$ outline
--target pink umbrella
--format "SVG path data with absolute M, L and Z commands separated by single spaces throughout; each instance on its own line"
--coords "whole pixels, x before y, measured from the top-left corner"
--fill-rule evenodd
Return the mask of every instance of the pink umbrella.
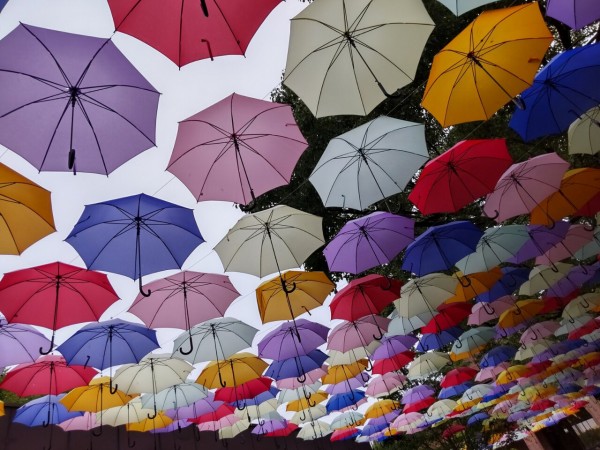
M 364 386 L 364 379 L 368 379 L 369 375 L 365 372 L 360 372 L 357 376 L 341 382 L 336 384 L 328 385 L 324 388 L 324 391 L 331 395 L 343 394 Z
M 367 395 L 373 397 L 383 397 L 395 392 L 402 388 L 407 378 L 402 374 L 391 372 L 388 373 L 372 378 L 367 387 L 366 392 Z
M 530 212 L 543 200 L 551 194 L 559 189 L 564 174 L 569 167 L 569 163 L 565 161 L 555 153 L 548 153 L 530 159 L 521 163 L 513 164 L 500 178 L 493 192 L 487 196 L 483 210 L 484 214 L 495 219 L 499 223 L 509 218 Z
M 286 378 L 282 379 L 276 381 L 276 387 L 280 389 L 296 389 L 301 387 L 305 385 L 313 384 L 321 380 L 319 379 L 327 374 L 326 366 L 324 367 L 318 368 L 308 372 L 304 375 L 306 379 L 302 382 L 298 381 L 297 377 Z
M 589 230 L 586 225 L 580 224 L 573 224 L 569 229 L 564 239 L 543 254 L 535 259 L 536 264 L 541 264 L 552 265 L 552 263 L 557 262 L 564 259 L 573 257 L 574 253 L 588 243 L 593 240 L 593 230 Z
M 510 362 L 503 362 L 493 366 L 489 366 L 482 369 L 476 375 L 474 380 L 481 383 L 481 382 L 489 380 L 493 380 L 502 372 L 510 367 Z
M 509 294 L 501 297 L 490 303 L 480 302 L 473 305 L 471 314 L 469 315 L 467 325 L 480 325 L 491 320 L 498 319 L 503 312 L 514 306 L 515 298 Z
M 288 183 L 297 161 L 308 145 L 296 125 L 290 106 L 242 96 L 235 93 L 181 122 L 172 155 L 167 168 L 185 184 L 198 201 L 217 200 L 230 201 L 246 205 L 265 192 Z
M 560 327 L 560 324 L 554 321 L 550 320 L 539 322 L 534 324 L 525 330 L 522 334 L 520 340 L 521 344 L 526 345 L 532 343 L 549 336 L 553 336 L 555 331 Z
M 57 425 L 65 431 L 88 431 L 97 426 L 96 421 L 96 414 L 91 412 L 85 412 L 83 415 L 66 420 Z
M 351 322 L 344 322 L 331 330 L 328 337 L 327 348 L 343 352 L 360 347 L 367 347 L 382 331 L 386 331 L 391 320 L 380 316 L 373 316 L 367 316 Z

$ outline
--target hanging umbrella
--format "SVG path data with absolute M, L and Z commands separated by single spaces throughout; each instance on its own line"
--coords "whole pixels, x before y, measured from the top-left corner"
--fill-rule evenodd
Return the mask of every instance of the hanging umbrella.
M 380 342 L 381 345 L 374 351 L 372 355 L 373 359 L 380 359 L 392 356 L 396 354 L 408 351 L 417 343 L 417 338 L 413 336 L 403 336 L 399 335 L 397 336 L 385 336 Z
M 55 331 L 59 328 L 76 323 L 88 321 L 96 321 L 108 307 L 118 299 L 106 275 L 59 262 L 6 273 L 0 282 L 0 310 L 9 322 L 19 322 L 42 326 L 53 330 L 50 346 L 48 350 L 38 349 L 41 354 L 49 354 L 54 344 Z
M 174 421 L 171 419 L 162 412 L 157 412 L 159 413 L 155 413 L 153 417 L 147 416 L 139 422 L 135 422 L 126 424 L 126 429 L 128 432 L 133 431 L 143 432 L 163 428 L 171 424 Z
M 78 222 L 65 240 L 75 248 L 89 269 L 105 270 L 139 280 L 140 292 L 144 295 L 151 295 L 142 291 L 142 276 L 163 270 L 179 268 L 194 249 L 204 241 L 200 233 L 193 214 L 193 210 L 143 194 L 139 194 L 86 206 Z
M 250 426 L 250 422 L 245 420 L 240 420 L 232 425 L 223 427 L 218 430 L 218 438 L 222 440 L 225 439 L 230 439 L 247 430 Z
M 363 217 L 348 221 L 332 239 L 323 250 L 330 271 L 356 274 L 377 266 L 389 263 L 393 259 L 409 244 L 414 240 L 414 220 L 385 212 L 377 211 Z
M 422 104 L 444 127 L 461 123 L 489 119 L 494 113 L 531 84 L 547 49 L 553 38 L 544 21 L 537 4 L 526 4 L 502 9 L 486 11 L 479 15 L 476 19 L 434 57 Z
M 291 320 L 298 316 L 322 305 L 326 298 L 334 289 L 335 285 L 324 272 L 316 272 L 294 271 L 290 270 L 270 280 L 261 283 L 256 290 L 257 303 L 262 323 L 266 323 L 281 320 Z
M 421 332 L 423 333 L 416 348 L 417 351 L 423 352 L 427 352 L 431 350 L 437 350 L 457 340 L 463 331 L 460 327 L 453 326 L 448 328 L 429 333 Z
M 239 352 L 223 360 L 209 363 L 202 371 L 198 377 L 196 382 L 210 389 L 228 386 L 235 387 L 248 381 L 260 377 L 268 366 L 266 362 L 254 355 L 246 352 Z
M 464 366 L 466 367 L 460 367 L 453 369 L 446 373 L 440 382 L 440 386 L 444 388 L 454 386 L 473 380 L 478 372 L 475 368 Z
M 89 367 L 77 366 L 68 366 L 63 357 L 51 355 L 39 357 L 35 362 L 21 364 L 14 367 L 8 372 L 0 384 L 0 389 L 4 389 L 13 392 L 22 397 L 34 395 L 41 395 L 48 394 L 55 395 L 77 387 L 87 385 L 90 381 L 98 372 L 94 369 Z
M 293 169 L 307 145 L 295 122 L 290 106 L 242 96 L 234 93 L 204 110 L 180 122 L 176 142 L 167 168 L 185 184 L 198 201 L 225 200 L 245 205 L 254 202 L 257 197 L 270 190 L 289 183 Z
M 366 115 L 392 92 L 413 81 L 422 50 L 434 26 L 421 1 L 407 1 L 402 6 L 384 1 L 361 1 L 334 0 L 325 4 L 313 3 L 291 20 L 290 44 L 283 83 L 297 94 L 316 117 L 344 114 Z M 389 48 L 388 42 L 404 42 L 411 39 L 412 46 L 404 48 Z
M 423 214 L 429 214 L 445 212 L 455 212 L 470 203 L 483 196 L 492 192 L 499 178 L 513 163 L 504 139 L 488 139 L 484 140 L 469 140 L 461 141 L 437 157 L 428 162 L 420 173 L 416 183 L 408 198 Z
M 382 116 L 374 120 L 359 126 L 331 140 L 308 179 L 314 186 L 326 207 L 338 207 L 362 210 L 377 202 L 402 191 L 429 156 L 424 137 L 424 125 Z
M 328 423 L 316 420 L 304 425 L 296 437 L 303 440 L 313 440 L 322 438 L 332 433 L 333 431 Z
M 157 106 L 159 94 L 147 80 L 142 76 L 109 39 L 71 34 L 21 24 L 1 40 L 0 47 L 1 70 L 5 77 L 0 94 L 3 106 L 0 110 L 0 142 L 28 161 L 40 171 L 74 171 L 108 174 L 133 157 L 154 145 Z M 35 127 L 30 126 L 35 117 Z
M 344 365 L 329 366 L 326 374 L 321 379 L 324 384 L 336 384 L 357 376 L 363 372 L 367 368 L 368 364 L 367 360 L 360 360 L 355 363 Z M 369 381 L 367 376 L 364 381 L 365 382 Z
M 390 395 L 400 390 L 405 385 L 406 379 L 403 375 L 391 372 L 377 377 L 373 377 L 369 382 L 367 386 L 366 393 L 369 396 L 378 398 Z
M 82 416 L 82 412 L 69 412 L 66 407 L 59 402 L 62 396 L 51 395 L 47 395 L 28 402 L 24 405 L 18 408 L 13 419 L 14 423 L 20 423 L 31 427 L 38 426 L 42 426 L 46 427 L 53 424 L 57 424 L 69 419 Z
M 438 373 L 443 367 L 450 363 L 450 359 L 447 354 L 440 352 L 432 351 L 419 356 L 413 360 L 408 369 L 407 379 L 412 380 L 429 377 L 427 376 Z
M 600 128 L 595 124 L 600 121 L 600 107 L 595 106 L 584 113 L 578 118 L 572 122 L 568 129 L 568 148 L 569 154 L 589 154 L 593 155 L 600 151 Z
M 557 0 L 548 0 L 546 7 L 546 15 L 564 23 L 574 30 L 578 30 L 592 23 L 600 18 L 600 9 L 595 1 L 589 0 L 567 0 L 563 1 Z
M 122 425 L 140 422 L 146 418 L 148 414 L 153 414 L 153 409 L 142 409 L 141 399 L 138 396 L 122 406 L 113 407 L 103 411 L 103 418 L 104 424 L 116 427 Z M 98 424 L 101 416 L 100 415 L 95 416 Z
M 532 210 L 543 200 L 551 194 L 559 189 L 562 178 L 568 168 L 569 164 L 553 152 L 531 158 L 526 161 L 512 165 L 500 178 L 493 192 L 487 196 L 483 209 L 484 214 L 495 219 L 498 223 L 515 216 L 528 213 Z
M 521 285 L 518 291 L 519 295 L 534 295 L 539 292 L 547 289 L 566 276 L 567 274 L 573 266 L 571 264 L 563 263 L 555 263 L 551 266 L 540 264 L 536 265 L 530 272 L 528 280 Z
M 175 408 L 182 406 L 188 406 L 208 396 L 208 391 L 201 385 L 194 383 L 183 382 L 169 387 L 153 394 L 145 394 L 141 396 L 142 408 L 151 409 L 155 404 L 157 409 L 164 410 Z
M 369 345 L 365 346 L 361 345 L 355 348 L 350 348 L 344 352 L 328 348 L 328 353 L 329 357 L 326 361 L 327 364 L 331 365 L 350 364 L 362 359 L 371 357 L 373 353 L 380 345 L 379 341 L 373 340 Z M 343 322 L 342 326 L 349 324 Z
M 260 357 L 271 359 L 277 361 L 300 356 L 305 355 L 313 351 L 326 342 L 329 329 L 323 325 L 303 319 L 296 320 L 296 326 L 288 322 L 281 325 L 264 336 L 258 344 L 258 352 Z M 301 339 L 296 338 L 298 333 Z
M 94 413 L 84 412 L 82 416 L 77 416 L 59 423 L 58 426 L 65 431 L 89 431 L 96 427 L 96 414 Z
M 507 295 L 499 298 L 490 303 L 480 302 L 473 305 L 471 314 L 469 316 L 467 323 L 469 325 L 479 325 L 493 320 L 497 320 L 504 311 L 513 306 L 515 302 L 515 297 Z
M 477 296 L 486 292 L 491 288 L 502 278 L 504 274 L 498 266 L 489 268 L 487 271 L 475 272 L 468 275 L 461 274 L 461 272 L 457 272 L 453 275 L 460 279 L 459 280 L 455 295 L 446 301 L 448 305 L 444 305 L 444 307 L 469 302 Z
M 20 324 L 8 324 L 4 318 L 0 318 L 0 367 L 5 367 L 22 363 L 34 362 L 39 355 L 39 348 L 45 348 L 49 346 L 50 342 L 43 334 L 31 326 Z
M 120 406 L 124 405 L 134 397 L 117 390 L 113 394 L 110 390 L 109 377 L 101 377 L 92 379 L 87 386 L 83 386 L 77 387 L 71 390 L 60 399 L 60 403 L 64 405 L 69 411 L 99 412 L 109 408 Z M 99 416 L 98 420 L 102 420 Z
M 223 401 L 227 403 L 234 404 L 238 409 L 243 410 L 245 406 L 250 405 L 257 404 L 257 397 L 265 398 L 262 394 L 268 394 L 271 399 L 275 395 L 271 396 L 271 384 L 273 380 L 267 377 L 259 377 L 240 384 L 237 386 L 217 388 L 214 395 L 215 400 Z M 275 394 L 279 391 L 274 388 Z
M 327 340 L 327 348 L 331 350 L 336 350 L 342 352 L 346 352 L 353 349 L 368 348 L 375 339 L 380 336 L 383 337 L 383 333 L 387 330 L 388 324 L 390 323 L 389 319 L 376 315 L 370 315 L 354 321 L 342 322 L 331 330 Z
M 276 386 L 280 389 L 296 389 L 304 387 L 302 386 L 313 384 L 319 381 L 321 377 L 327 374 L 327 366 L 322 366 L 322 367 L 310 371 L 305 374 L 299 381 L 297 377 L 284 378 L 276 381 Z M 304 381 L 304 376 L 306 378 Z
M 471 10 L 487 4 L 491 3 L 496 0 L 439 0 L 437 1 L 445 6 L 457 16 L 459 16 Z
M 202 0 L 198 2 L 183 0 L 176 3 L 166 3 L 149 0 L 109 0 L 109 5 L 116 30 L 134 37 L 144 42 L 163 54 L 181 68 L 194 61 L 225 55 L 244 55 L 251 40 L 257 30 L 268 15 L 278 4 L 278 0 L 261 0 L 251 5 L 243 1 Z
M 522 93 L 522 99 L 525 105 L 525 109 L 514 112 L 508 125 L 514 130 L 527 142 L 543 136 L 562 133 L 567 130 L 572 122 L 591 108 L 600 104 L 600 95 L 597 91 L 595 83 L 600 69 L 596 63 L 600 50 L 600 45 L 596 43 L 570 49 L 557 55 L 536 75 L 533 85 Z
M 502 278 L 491 287 L 488 291 L 478 295 L 474 300 L 477 302 L 491 302 L 500 298 L 506 295 L 510 295 L 518 289 L 528 278 L 531 270 L 526 267 L 519 267 L 505 266 L 501 268 L 503 274 Z
M 331 429 L 335 430 L 339 429 L 343 429 L 355 426 L 360 426 L 365 420 L 363 414 L 355 411 L 349 411 L 341 414 L 337 416 L 331 421 L 330 425 Z
M 549 320 L 545 320 L 547 321 L 538 322 L 532 325 L 525 330 L 522 334 L 520 340 L 521 344 L 526 345 L 530 343 L 534 343 L 539 340 L 549 336 L 552 336 L 559 327 L 559 323 Z
M 194 326 L 188 332 L 184 332 L 174 340 L 173 356 L 179 357 L 193 364 L 205 361 L 215 361 L 224 360 L 239 351 L 252 346 L 252 341 L 258 330 L 237 319 L 226 317 L 209 320 Z
M 523 245 L 512 258 L 507 261 L 516 264 L 520 264 L 530 259 L 538 256 L 544 253 L 566 237 L 569 227 L 569 223 L 562 221 L 557 221 L 550 225 L 552 227 L 547 227 L 543 225 L 527 225 L 527 228 L 530 240 Z
M 6 254 L 17 255 L 39 240 L 55 231 L 55 227 L 50 198 L 50 192 L 6 166 L 0 163 L 0 213 L 3 219 L 3 224 L 0 230 L 0 254 Z
M 479 240 L 483 233 L 469 221 L 456 221 L 445 224 L 430 227 L 415 239 L 406 249 L 403 260 L 402 269 L 421 276 L 434 272 L 442 271 L 451 269 L 458 260 L 474 251 Z
M 523 300 L 517 301 L 514 306 L 502 313 L 498 321 L 498 326 L 504 329 L 515 327 L 517 325 L 527 321 L 532 320 L 544 307 L 544 300 L 532 299 Z
M 407 352 L 398 353 L 392 356 L 374 361 L 372 367 L 372 374 L 380 374 L 382 375 L 393 371 L 398 373 L 403 368 L 407 366 L 414 358 L 415 354 L 411 351 L 405 351 Z
M 448 299 L 454 295 L 459 280 L 455 277 L 441 273 L 432 273 L 421 277 L 412 279 L 402 287 L 400 298 L 394 302 L 400 315 L 406 317 L 413 317 L 428 312 L 434 314 L 437 308 Z
M 407 335 L 427 324 L 435 315 L 435 311 L 429 311 L 410 317 L 399 316 L 397 312 L 398 308 L 397 303 L 394 312 L 396 315 L 389 324 L 388 329 L 388 335 L 392 336 L 397 335 Z
M 150 328 L 177 328 L 187 330 L 193 326 L 207 320 L 222 317 L 227 309 L 239 294 L 227 276 L 219 274 L 185 271 L 150 283 L 145 286 L 146 291 L 151 291 L 153 295 L 146 297 L 140 294 L 136 298 L 128 311 L 138 317 Z
M 469 329 L 460 336 L 453 345 L 450 354 L 450 358 L 454 361 L 461 360 L 467 358 L 471 358 L 480 353 L 483 348 L 491 341 L 495 338 L 496 333 L 494 329 L 490 327 L 480 326 L 478 327 Z
M 580 224 L 574 224 L 570 226 L 564 239 L 548 250 L 542 255 L 536 257 L 536 264 L 550 265 L 564 259 L 573 257 L 574 253 L 593 240 L 593 230 L 588 229 L 586 225 Z
M 327 358 L 327 355 L 319 350 L 312 350 L 305 355 L 295 356 L 290 358 L 274 361 L 269 366 L 265 373 L 265 376 L 278 380 L 287 378 L 296 377 L 301 384 L 306 381 L 306 373 L 321 367 Z

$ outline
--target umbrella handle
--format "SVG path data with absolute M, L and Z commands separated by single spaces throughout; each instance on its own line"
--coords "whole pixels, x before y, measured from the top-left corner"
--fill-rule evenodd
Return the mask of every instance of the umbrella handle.
M 139 291 L 141 295 L 145 297 L 149 297 L 150 296 L 152 291 L 150 290 L 149 289 L 146 293 L 143 289 L 142 282 L 142 277 L 140 276 L 139 280 L 138 278 L 139 284 Z
M 378 341 L 380 341 L 382 340 L 384 335 L 380 327 L 378 325 L 378 337 L 377 335 L 373 335 L 373 338 Z
M 305 410 L 302 410 L 302 415 L 300 417 L 300 421 L 302 421 L 302 422 L 306 419 L 306 415 Z
M 492 216 L 486 216 L 489 218 L 493 220 L 497 219 L 499 216 L 500 215 L 499 210 L 494 210 L 494 215 Z
M 454 346 L 458 349 L 462 348 L 463 346 L 463 344 L 461 340 L 459 338 L 454 344 Z
M 586 298 L 582 296 L 583 300 L 583 302 L 581 302 L 581 306 L 584 308 L 589 308 L 590 306 L 590 305 Z
M 316 402 L 310 399 L 310 395 L 309 398 L 305 399 L 307 400 L 307 405 L 311 408 L 315 406 L 316 406 Z
M 297 377 L 297 381 L 302 384 L 303 383 L 305 382 L 307 378 L 306 379 L 306 375 L 305 373 L 303 374 L 299 377 Z
M 148 413 L 147 415 L 148 419 L 152 420 L 157 417 L 157 413 L 155 410 L 152 414 Z
M 368 358 L 368 363 L 366 369 L 368 371 L 372 371 L 373 369 L 373 364 L 371 360 L 369 359 Z
M 109 391 L 111 395 L 115 395 L 117 393 L 118 389 L 118 385 L 116 383 L 113 388 L 112 379 L 112 377 L 109 384 Z
M 507 338 L 508 336 L 508 332 L 507 334 L 505 330 L 503 329 L 505 328 L 500 327 L 499 330 L 503 330 L 499 332 L 499 333 L 502 338 Z
M 376 82 L 383 94 L 388 98 L 400 98 L 401 96 L 399 92 L 392 94 L 388 93 L 382 84 L 379 80 L 376 80 Z
M 92 430 L 92 435 L 96 437 L 98 437 L 102 435 L 103 433 L 103 427 L 101 427 L 103 426 L 99 427 L 99 433 L 96 433 L 96 429 Z
M 132 448 L 135 447 L 136 443 L 135 439 L 134 441 L 130 441 L 129 438 L 129 433 L 128 435 L 128 440 L 127 442 L 128 448 Z
M 203 13 L 205 17 L 209 17 L 209 14 L 207 6 L 205 0 L 200 0 L 200 5 Z
M 238 405 L 235 407 L 240 411 L 246 410 L 247 406 L 245 402 L 244 400 L 243 405 L 240 409 L 239 403 L 238 401 Z
M 50 343 L 50 346 L 48 350 L 43 350 L 43 348 L 41 347 L 39 347 L 39 351 L 40 355 L 48 355 L 52 350 L 54 346 L 54 339 L 55 337 L 53 332 Z
M 222 387 L 226 387 L 227 383 L 223 381 L 222 376 L 220 372 L 220 370 L 218 370 L 219 381 L 221 386 Z
M 189 350 L 185 351 L 184 351 L 180 346 L 179 351 L 182 355 L 188 355 L 193 351 L 194 347 L 194 345 L 191 336 L 190 336 L 189 340 L 190 346 Z
M 597 225 L 597 221 L 595 217 L 592 217 L 590 221 L 584 223 L 584 230 L 589 231 L 594 231 Z
M 462 276 L 464 277 L 459 277 L 459 281 L 462 287 L 467 288 L 471 286 L 472 284 L 472 280 L 467 276 Z M 462 280 L 464 279 L 462 278 L 466 278 L 467 284 L 464 284 Z
M 494 315 L 496 312 L 494 308 L 486 302 L 483 302 L 483 308 L 485 312 L 489 315 Z M 489 310 L 488 308 L 489 306 Z
M 556 225 L 556 221 L 554 220 L 552 220 L 551 224 L 546 227 L 550 230 L 554 229 Z
M 366 380 L 365 377 L 365 373 L 363 372 L 360 373 L 362 381 L 365 383 L 369 381 L 369 377 L 370 376 L 366 375 Z
M 282 288 L 285 293 L 290 294 L 296 290 L 296 286 L 297 288 L 296 282 L 292 282 L 292 286 L 289 290 L 286 283 L 284 281 L 282 284 Z

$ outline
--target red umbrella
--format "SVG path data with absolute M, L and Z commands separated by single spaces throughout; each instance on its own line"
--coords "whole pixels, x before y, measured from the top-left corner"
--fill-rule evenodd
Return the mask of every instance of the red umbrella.
M 437 333 L 455 326 L 462 322 L 465 318 L 469 316 L 471 311 L 471 304 L 463 302 L 459 303 L 443 304 L 438 307 L 439 313 L 434 316 L 425 326 L 421 328 L 421 333 Z
M 194 61 L 224 55 L 243 55 L 249 43 L 256 31 L 271 11 L 279 4 L 281 0 L 168 0 L 108 0 L 116 30 L 134 36 L 162 53 L 180 67 Z
M 50 349 L 46 351 L 40 348 L 40 353 L 48 354 L 54 345 L 55 329 L 76 323 L 96 321 L 109 306 L 119 299 L 105 274 L 58 262 L 44 265 L 6 273 L 0 282 L 0 310 L 9 322 L 26 323 L 53 329 Z
M 538 400 L 537 400 L 531 405 L 530 410 L 533 411 L 543 411 L 554 406 L 557 403 L 549 399 L 540 399 Z
M 221 404 L 216 410 L 209 413 L 204 414 L 192 419 L 188 421 L 198 424 L 209 422 L 214 422 L 219 420 L 234 413 L 235 411 L 235 407 L 225 404 Z
M 385 307 L 400 297 L 400 289 L 402 284 L 400 281 L 392 279 L 379 275 L 372 274 L 353 280 L 335 295 L 330 305 L 332 319 L 341 319 L 349 321 L 353 321 L 369 315 L 375 315 L 382 311 Z
M 477 370 L 470 367 L 458 367 L 458 368 L 450 370 L 442 379 L 440 383 L 441 388 L 445 388 L 455 386 L 474 379 L 478 372 Z
M 286 427 L 265 434 L 264 436 L 271 437 L 284 437 L 289 435 L 293 432 L 299 428 L 299 426 L 293 423 L 289 422 L 288 422 L 286 426 Z
M 582 326 L 572 331 L 568 335 L 568 339 L 572 340 L 579 339 L 583 336 L 591 333 L 597 329 L 600 329 L 600 318 L 596 317 L 596 318 L 591 319 Z
M 492 192 L 499 178 L 512 164 L 512 159 L 508 152 L 504 139 L 487 139 L 485 140 L 466 140 L 458 143 L 444 153 L 428 162 L 423 169 L 415 185 L 408 198 L 424 214 L 430 214 L 444 212 L 455 212 L 477 199 Z
M 427 397 L 417 401 L 410 404 L 406 404 L 402 412 L 405 414 L 412 412 L 417 412 L 427 408 L 437 401 L 436 400 L 433 396 Z
M 338 429 L 333 432 L 330 438 L 331 442 L 341 441 L 351 439 L 359 435 L 361 431 L 356 428 L 349 428 L 345 429 Z
M 382 375 L 394 371 L 398 371 L 413 361 L 415 354 L 411 351 L 407 351 L 405 352 L 399 353 L 388 358 L 378 360 L 373 363 L 372 372 L 374 374 L 380 374 Z
M 453 424 L 446 428 L 442 434 L 442 437 L 446 439 L 450 438 L 453 435 L 465 430 L 467 428 L 463 425 L 459 424 Z
M 8 372 L 6 376 L 0 385 L 0 389 L 8 390 L 15 393 L 20 396 L 43 395 L 55 395 L 72 389 L 78 387 L 88 385 L 91 379 L 98 373 L 94 368 L 74 365 L 69 367 L 64 358 L 60 356 L 49 355 L 40 357 L 33 363 L 27 363 L 18 365 Z
M 214 399 L 228 403 L 238 402 L 240 400 L 249 399 L 253 398 L 262 393 L 267 391 L 271 387 L 272 379 L 267 377 L 260 377 L 241 384 L 235 387 L 226 387 L 220 388 L 215 391 Z

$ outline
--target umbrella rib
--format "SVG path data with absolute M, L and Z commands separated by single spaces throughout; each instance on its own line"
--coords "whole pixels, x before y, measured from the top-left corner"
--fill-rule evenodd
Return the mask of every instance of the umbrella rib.
M 79 78 L 75 84 L 74 86 L 69 85 L 69 87 L 80 87 L 92 64 L 95 60 L 96 58 L 109 42 L 112 42 L 110 38 L 107 38 L 102 44 L 95 52 L 90 59 L 83 70 Z
M 105 174 L 108 175 L 109 171 L 108 171 L 105 159 L 102 150 L 99 140 L 93 125 L 89 116 L 84 106 L 82 99 L 78 96 L 76 98 L 76 102 L 80 109 L 82 114 L 89 126 L 91 130 L 94 137 L 100 158 L 101 159 Z
M 11 114 L 29 106 L 41 103 L 46 103 L 44 102 L 59 100 L 68 98 L 63 91 L 58 93 L 50 95 L 49 96 L 34 100 L 21 105 L 1 115 L 0 118 L 3 118 Z
M 66 86 L 71 86 L 71 83 L 66 73 L 58 61 L 55 56 L 41 39 L 26 25 L 21 23 L 21 25 L 44 49 L 55 63 L 59 71 L 65 82 Z
M 40 169 L 44 166 L 45 162 L 55 138 L 57 132 L 69 106 L 70 102 L 68 101 L 67 101 L 63 110 L 58 120 L 53 132 L 43 156 L 42 161 L 39 165 Z

